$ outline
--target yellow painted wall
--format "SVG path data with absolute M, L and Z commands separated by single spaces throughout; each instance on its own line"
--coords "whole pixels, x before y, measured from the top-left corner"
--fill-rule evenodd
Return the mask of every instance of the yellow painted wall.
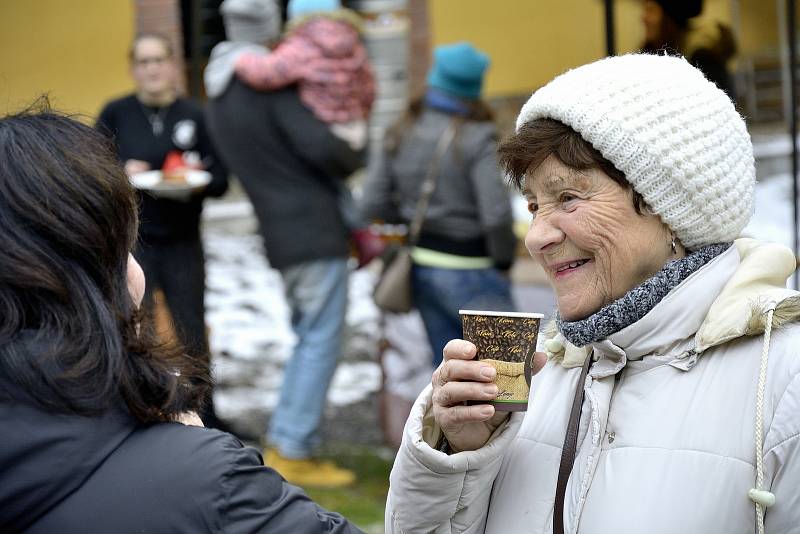
M 133 0 L 0 0 L 0 114 L 20 109 L 32 101 L 41 93 L 49 93 L 53 106 L 66 111 L 95 115 L 107 99 L 131 90 L 133 86 L 128 73 L 127 51 L 135 28 Z
M 95 115 L 106 100 L 132 90 L 132 83 L 128 73 L 127 50 L 134 33 L 134 0 L 0 0 L 0 113 L 19 109 L 43 92 L 49 92 L 54 106 L 65 110 Z M 602 57 L 605 53 L 603 0 L 433 0 L 429 0 L 431 41 L 435 45 L 467 39 L 491 55 L 492 66 L 487 76 L 486 95 L 491 96 L 524 94 L 542 85 L 564 70 Z M 740 8 L 740 49 L 743 54 L 754 55 L 777 50 L 779 37 L 775 2 L 762 0 L 738 0 Z M 617 51 L 624 52 L 636 49 L 642 39 L 641 0 L 616 0 Z M 703 17 L 731 23 L 730 0 L 706 0 Z
M 527 93 L 539 87 L 566 69 L 599 59 L 605 55 L 604 4 L 601 0 L 482 0 L 428 0 L 432 46 L 466 39 L 491 55 L 492 65 L 486 79 L 486 96 L 498 96 Z M 756 0 L 738 0 L 740 7 L 739 25 L 740 35 L 739 47 L 742 54 L 753 55 L 776 50 L 779 36 L 774 1 Z M 642 0 L 616 0 L 615 9 L 616 53 L 635 51 L 641 44 L 644 34 L 641 22 Z M 733 14 L 730 0 L 705 0 L 702 19 L 719 21 L 731 25 Z
M 766 52 L 778 52 L 780 35 L 776 1 L 758 0 L 740 0 L 740 17 L 742 21 L 742 27 L 740 43 L 743 52 L 755 55 L 762 54 Z
M 605 34 L 602 2 L 597 0 L 477 0 L 429 0 L 429 15 L 432 46 L 466 39 L 490 55 L 492 64 L 487 76 L 485 90 L 487 96 L 511 95 L 529 92 L 545 83 L 564 70 L 602 57 L 605 52 Z

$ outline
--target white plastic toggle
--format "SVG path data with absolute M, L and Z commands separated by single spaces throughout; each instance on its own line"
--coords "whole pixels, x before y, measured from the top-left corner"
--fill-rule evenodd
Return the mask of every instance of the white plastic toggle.
M 560 339 L 556 338 L 547 339 L 544 343 L 544 347 L 546 351 L 551 354 L 557 354 L 564 350 L 564 346 Z
M 748 496 L 753 502 L 761 505 L 768 508 L 774 505 L 776 501 L 775 495 L 769 491 L 753 488 L 748 491 Z

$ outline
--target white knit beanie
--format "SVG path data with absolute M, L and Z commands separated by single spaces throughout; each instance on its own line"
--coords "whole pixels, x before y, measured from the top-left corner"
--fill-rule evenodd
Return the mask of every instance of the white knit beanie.
M 708 244 L 733 241 L 746 225 L 754 210 L 755 171 L 752 144 L 744 122 L 727 95 L 684 59 L 665 55 L 632 54 L 607 58 L 567 71 L 534 93 L 523 107 L 517 119 L 516 128 L 536 119 L 547 118 L 557 120 L 573 128 L 619 170 L 653 210 L 671 229 L 686 248 L 695 249 Z

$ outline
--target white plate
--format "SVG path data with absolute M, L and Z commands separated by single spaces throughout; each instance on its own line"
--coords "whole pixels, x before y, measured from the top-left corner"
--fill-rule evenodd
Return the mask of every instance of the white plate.
M 157 195 L 173 193 L 187 193 L 192 191 L 193 189 L 205 186 L 211 181 L 212 176 L 208 171 L 200 170 L 186 170 L 186 182 L 174 182 L 164 181 L 162 171 L 158 170 L 154 170 L 135 174 L 130 177 L 131 183 L 135 188 L 150 191 Z

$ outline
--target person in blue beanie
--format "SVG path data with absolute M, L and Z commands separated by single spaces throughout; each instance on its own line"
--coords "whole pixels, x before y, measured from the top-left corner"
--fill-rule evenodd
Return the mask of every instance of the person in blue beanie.
M 426 93 L 411 104 L 406 114 L 387 134 L 383 160 L 378 172 L 371 173 L 365 185 L 362 208 L 366 216 L 391 222 L 408 224 L 414 216 L 424 179 L 428 172 L 440 139 L 452 129 L 454 137 L 442 156 L 435 179 L 435 186 L 418 241 L 412 252 L 414 266 L 412 275 L 414 303 L 422 316 L 434 356 L 434 367 L 441 362 L 444 345 L 451 339 L 461 337 L 460 308 L 510 310 L 514 308 L 507 273 L 513 261 L 517 241 L 513 233 L 510 200 L 496 156 L 497 132 L 490 109 L 481 99 L 484 76 L 490 64 L 489 57 L 468 42 L 438 46 L 433 53 L 433 65 L 428 74 Z

